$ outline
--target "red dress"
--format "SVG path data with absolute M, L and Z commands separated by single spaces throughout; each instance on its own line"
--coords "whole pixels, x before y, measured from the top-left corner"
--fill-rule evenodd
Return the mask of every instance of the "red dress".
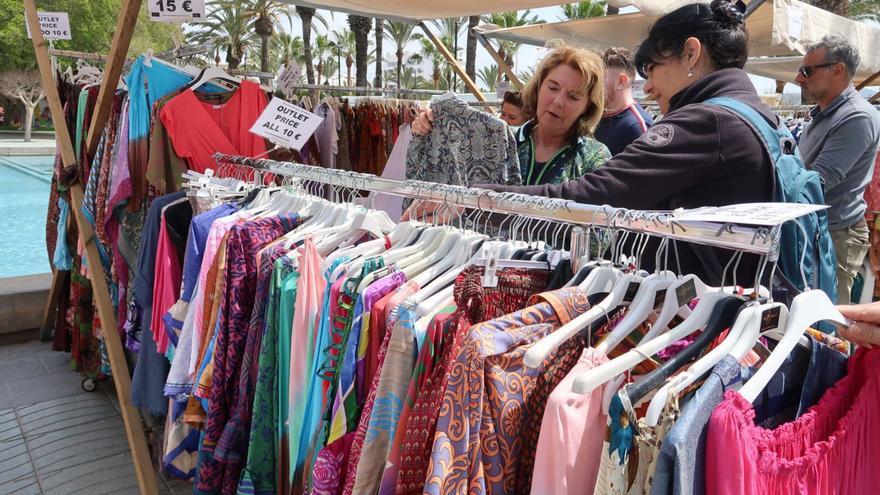
M 266 144 L 263 138 L 248 131 L 267 105 L 267 97 L 256 83 L 244 80 L 237 91 L 224 104 L 213 104 L 200 100 L 192 90 L 185 90 L 168 102 L 161 111 L 160 118 L 172 142 L 176 154 L 184 159 L 191 170 L 202 172 L 214 166 L 213 154 L 217 152 L 239 155 L 256 156 L 266 152 Z

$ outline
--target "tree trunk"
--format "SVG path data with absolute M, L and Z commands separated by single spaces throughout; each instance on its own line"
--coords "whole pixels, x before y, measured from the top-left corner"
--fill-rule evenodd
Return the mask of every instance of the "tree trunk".
M 261 72 L 269 72 L 269 47 L 268 42 L 269 36 L 261 36 L 261 51 L 260 58 L 261 56 L 260 68 Z M 270 85 L 272 81 L 267 78 L 262 78 L 262 83 L 266 85 Z
M 778 80 L 776 80 L 775 92 L 778 94 L 782 94 L 784 90 L 785 84 L 786 86 L 786 81 Z
M 467 42 L 466 49 L 466 72 L 471 79 L 472 80 L 476 80 L 476 63 L 477 39 L 473 29 L 479 25 L 480 16 L 470 16 L 468 19 Z
M 384 28 L 384 19 L 376 18 L 375 23 L 376 63 L 375 70 L 376 72 L 374 82 L 374 87 L 379 88 L 383 87 L 383 50 Z
M 400 47 L 396 53 L 397 63 L 396 67 L 397 83 L 398 90 L 401 89 L 401 80 L 402 68 L 403 58 L 404 54 L 402 49 Z
M 355 33 L 356 47 L 355 59 L 356 79 L 356 86 L 361 87 L 366 87 L 368 83 L 367 75 L 368 65 L 368 38 L 372 23 L 369 18 L 361 16 L 349 15 L 348 20 L 351 30 Z
M 24 126 L 24 142 L 30 142 L 31 140 L 33 124 L 35 109 L 36 105 L 26 104 L 26 114 Z
M 349 87 L 350 86 L 352 85 L 351 76 L 351 71 L 353 63 L 353 60 L 351 56 L 352 55 L 348 55 L 346 59 L 347 75 L 346 83 Z
M 307 81 L 309 85 L 313 85 L 315 81 L 314 67 L 312 58 L 311 35 L 311 25 L 313 16 L 315 12 L 315 8 L 310 8 L 297 6 L 296 10 L 302 22 L 303 52 L 305 61 Z

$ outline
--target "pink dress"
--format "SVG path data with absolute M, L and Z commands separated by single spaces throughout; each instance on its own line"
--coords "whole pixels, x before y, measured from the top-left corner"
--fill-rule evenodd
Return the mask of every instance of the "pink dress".
M 706 493 L 721 495 L 794 494 L 824 495 L 837 494 L 857 495 L 877 493 L 880 482 L 880 429 L 876 410 L 880 409 L 880 351 L 861 348 L 848 362 L 848 374 L 824 394 L 818 403 L 796 420 L 782 425 L 773 431 L 755 426 L 753 406 L 735 391 L 727 391 L 724 399 L 713 412 L 709 423 L 706 456 Z

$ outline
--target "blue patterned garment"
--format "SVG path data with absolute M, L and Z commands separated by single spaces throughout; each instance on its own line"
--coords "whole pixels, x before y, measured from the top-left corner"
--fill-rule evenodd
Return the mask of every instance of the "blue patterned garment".
M 414 136 L 407 151 L 406 164 L 406 179 L 467 186 L 474 184 L 494 184 L 517 185 L 522 184 L 516 138 L 505 122 L 486 113 L 472 108 L 464 101 L 451 92 L 434 99 L 431 104 L 434 115 L 433 131 L 423 136 Z

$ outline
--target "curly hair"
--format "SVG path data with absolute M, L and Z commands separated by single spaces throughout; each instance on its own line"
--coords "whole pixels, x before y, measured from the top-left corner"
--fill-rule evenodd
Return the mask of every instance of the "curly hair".
M 574 124 L 571 131 L 573 135 L 583 135 L 592 136 L 603 114 L 605 97 L 604 80 L 604 63 L 598 55 L 590 51 L 561 44 L 549 52 L 541 61 L 536 70 L 534 75 L 522 90 L 523 108 L 524 114 L 530 116 L 537 115 L 537 104 L 539 91 L 547 75 L 558 66 L 567 65 L 581 74 L 583 81 L 582 91 L 586 95 L 588 102 L 585 110 Z

